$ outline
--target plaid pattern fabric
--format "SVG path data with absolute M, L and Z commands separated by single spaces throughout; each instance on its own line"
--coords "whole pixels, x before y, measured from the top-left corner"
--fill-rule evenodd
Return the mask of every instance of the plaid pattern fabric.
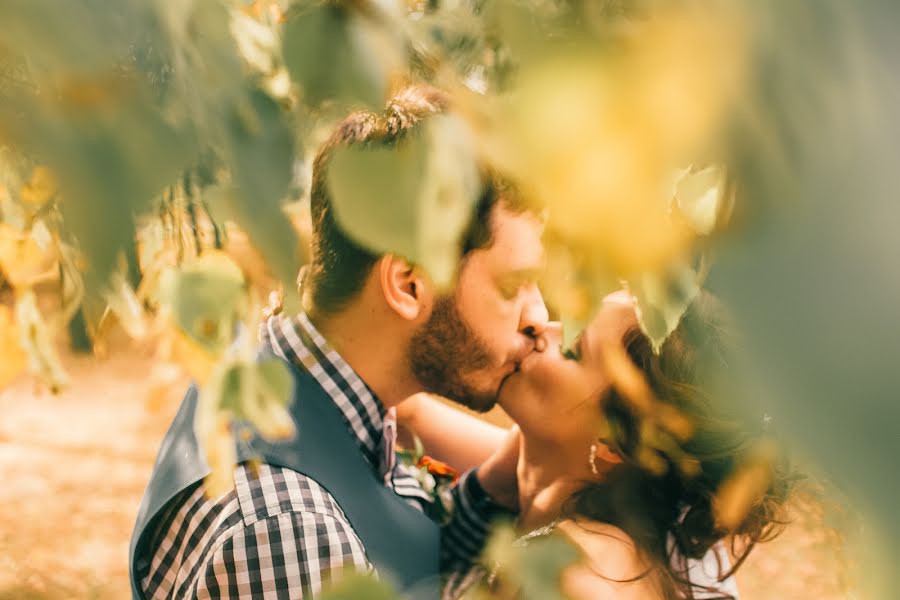
M 323 583 L 345 571 L 375 572 L 362 544 L 334 498 L 313 479 L 288 469 L 263 464 L 253 473 L 249 465 L 238 465 L 235 470 L 235 489 L 221 497 L 208 500 L 199 484 L 176 496 L 156 522 L 146 556 L 138 558 L 137 567 L 146 597 L 152 600 L 206 598 L 312 598 L 321 591 Z M 362 453 L 388 487 L 420 511 L 430 512 L 432 499 L 420 485 L 413 468 L 395 460 L 396 425 L 391 411 L 386 411 L 380 401 L 302 313 L 293 318 L 272 317 L 261 326 L 261 344 L 275 354 L 308 370 L 339 408 Z M 488 522 L 502 510 L 493 504 L 471 472 L 466 472 L 452 492 L 454 507 L 451 520 L 442 529 L 441 565 L 443 571 L 466 569 L 479 554 L 488 534 Z

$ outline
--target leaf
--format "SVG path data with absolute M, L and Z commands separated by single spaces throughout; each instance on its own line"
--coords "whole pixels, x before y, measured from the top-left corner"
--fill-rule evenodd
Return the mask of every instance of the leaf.
M 563 570 L 579 559 L 580 555 L 576 548 L 559 534 L 555 534 L 548 537 L 532 540 L 522 551 L 518 580 L 521 587 L 521 597 L 525 600 L 566 600 L 561 590 L 561 579 Z
M 762 442 L 754 448 L 733 473 L 725 480 L 717 491 L 713 504 L 717 526 L 727 531 L 732 531 L 738 528 L 750 511 L 764 496 L 774 476 L 774 467 L 777 457 L 777 448 L 770 442 Z
M 55 196 L 57 191 L 57 184 L 56 179 L 51 170 L 47 166 L 39 165 L 34 168 L 30 179 L 23 187 L 20 191 L 20 197 L 25 203 L 40 207 Z
M 10 124 L 18 145 L 44 157 L 58 177 L 60 189 L 67 199 L 61 205 L 66 229 L 77 238 L 88 262 L 89 290 L 98 291 L 110 273 L 115 269 L 119 252 L 134 242 L 134 214 L 146 207 L 151 198 L 178 175 L 191 151 L 191 146 L 175 128 L 168 124 L 150 103 L 147 90 L 134 80 L 110 78 L 75 82 L 69 85 L 96 87 L 98 97 L 89 103 L 68 99 L 68 95 L 86 92 L 47 93 L 51 98 L 25 104 L 25 99 L 19 99 L 26 118 L 13 120 Z M 0 122 L 9 117 L 0 110 Z
M 428 148 L 422 136 L 414 135 L 400 141 L 396 147 L 340 148 L 335 151 L 328 172 L 328 185 L 331 192 L 336 219 L 341 227 L 362 245 L 375 252 L 394 251 L 412 260 L 416 259 L 418 252 L 415 236 L 415 227 L 419 210 L 419 193 L 425 173 Z
M 79 258 L 77 249 L 68 244 L 59 243 L 61 290 L 61 299 L 60 314 L 62 322 L 68 323 L 74 317 L 82 303 L 85 293 L 83 276 L 78 266 Z
M 292 181 L 295 156 L 293 137 L 282 110 L 277 103 L 260 90 L 250 90 L 244 100 L 235 106 L 229 117 L 227 148 L 236 193 L 228 196 L 233 203 L 233 213 L 238 223 L 261 253 L 277 278 L 283 283 L 286 291 L 294 289 L 293 283 L 306 256 L 305 250 L 282 209 L 283 204 Z
M 52 77 L 61 71 L 76 72 L 100 71 L 112 67 L 116 61 L 127 56 L 128 34 L 140 30 L 141 21 L 148 13 L 139 9 L 140 3 L 134 0 L 123 0 L 113 8 L 99 0 L 86 0 L 61 6 L 49 0 L 8 0 L 0 6 L 0 22 L 5 23 L 0 38 L 10 46 L 26 54 L 38 77 Z
M 336 220 L 358 243 L 377 253 L 394 252 L 425 268 L 439 286 L 445 287 L 452 281 L 461 252 L 460 239 L 478 199 L 481 183 L 466 128 L 456 116 L 439 115 L 430 118 L 419 133 L 407 136 L 394 147 L 340 148 L 336 150 L 328 171 L 328 181 L 333 200 Z
M 436 115 L 425 124 L 425 133 L 428 139 L 428 162 L 421 191 L 420 210 L 417 221 L 419 234 L 417 263 L 423 266 L 439 287 L 448 288 L 456 274 L 461 250 L 461 237 L 470 220 L 481 191 L 481 180 L 475 158 L 475 148 L 468 128 L 461 119 L 453 115 Z
M 144 406 L 148 412 L 160 414 L 179 404 L 184 394 L 185 384 L 183 372 L 177 365 L 166 362 L 157 362 L 153 367 L 149 377 L 149 383 L 144 402 Z
M 299 84 L 303 92 L 303 101 L 314 108 L 329 100 L 352 105 L 362 105 L 375 109 L 381 109 L 386 99 L 390 77 L 404 67 L 404 47 L 399 25 L 395 22 L 398 8 L 388 2 L 360 2 L 361 10 L 352 10 L 350 3 L 340 5 L 335 3 L 319 2 L 295 6 L 287 15 L 282 34 L 282 50 L 287 68 L 293 80 Z
M 677 263 L 673 266 L 660 272 L 650 272 L 637 275 L 627 280 L 627 288 L 635 299 L 637 318 L 642 330 L 650 340 L 654 351 L 658 353 L 665 340 L 675 329 L 684 313 L 700 290 L 698 275 L 690 266 L 682 263 Z
M 59 193 L 67 199 L 61 206 L 67 231 L 77 237 L 87 260 L 88 293 L 97 293 L 117 266 L 118 252 L 133 242 L 133 219 L 165 185 L 175 179 L 196 151 L 185 131 L 159 103 L 158 92 L 134 55 L 146 47 L 168 47 L 169 37 L 161 31 L 153 3 L 125 0 L 112 7 L 97 0 L 70 3 L 62 8 L 46 0 L 4 3 L 0 10 L 0 21 L 11 24 L 0 33 L 0 43 L 7 42 L 26 54 L 33 86 L 14 92 L 0 104 L 0 127 L 13 146 L 40 159 L 58 180 Z M 40 200 L 47 192 L 24 187 L 25 197 Z M 8 19 L 5 13 L 14 5 Z
M 198 433 L 202 446 L 206 452 L 206 458 L 211 470 L 204 480 L 204 493 L 208 498 L 213 499 L 217 498 L 232 490 L 234 486 L 233 474 L 237 459 L 237 452 L 234 438 L 232 434 L 229 415 L 222 413 L 215 416 L 211 429 Z
M 259 20 L 238 10 L 234 10 L 231 14 L 231 29 L 242 57 L 251 67 L 263 74 L 268 74 L 274 69 L 274 56 L 278 41 L 275 33 L 272 28 L 265 25 Z
M 561 587 L 562 571 L 580 557 L 578 550 L 560 534 L 556 532 L 548 536 L 536 537 L 527 540 L 519 539 L 511 525 L 503 524 L 494 527 L 486 548 L 485 556 L 489 564 L 495 565 L 501 582 L 520 592 L 514 597 L 520 597 L 524 600 L 565 600 Z
M 42 379 L 49 387 L 52 393 L 57 393 L 69 384 L 70 380 L 61 363 L 47 327 L 37 305 L 36 297 L 33 291 L 28 290 L 18 295 L 15 311 L 19 332 L 19 341 L 28 356 L 29 369 L 34 374 Z
M 725 185 L 725 176 L 724 169 L 719 166 L 709 166 L 699 171 L 693 172 L 689 169 L 679 176 L 674 186 L 674 204 L 680 212 L 688 221 L 698 235 L 709 235 L 716 227 Z
M 240 360 L 235 361 L 227 367 L 221 377 L 221 409 L 233 415 L 236 420 L 250 422 L 266 439 L 283 439 L 291 437 L 295 431 L 292 418 L 286 408 L 291 396 L 293 380 L 285 364 L 276 358 L 260 361 L 245 362 Z
M 292 380 L 284 363 L 276 359 L 258 361 L 228 354 L 214 366 L 209 376 L 203 380 L 198 399 L 195 427 L 199 441 L 212 471 L 206 481 L 206 492 L 213 498 L 233 488 L 233 471 L 237 458 L 233 431 L 238 423 L 248 422 L 266 439 L 283 439 L 294 434 L 293 420 L 286 406 L 291 397 Z
M 105 296 L 108 303 L 108 310 L 114 314 L 122 327 L 129 336 L 136 340 L 144 339 L 148 333 L 147 317 L 142 306 L 135 293 L 122 274 L 118 273 L 113 275 L 109 291 Z
M 235 333 L 234 328 L 238 318 L 246 302 L 246 289 L 243 273 L 224 252 L 214 251 L 200 256 L 176 271 L 169 272 L 164 283 L 162 295 L 168 306 L 174 321 L 181 330 L 207 351 L 215 355 L 223 351 L 232 340 Z
M 55 257 L 53 252 L 49 252 L 42 249 L 32 236 L 16 230 L 5 223 L 0 223 L 0 271 L 13 287 L 21 289 L 27 288 L 47 274 L 55 274 Z
M 208 381 L 215 367 L 217 357 L 203 346 L 177 327 L 172 327 L 169 332 L 168 338 L 164 338 L 164 343 L 168 348 L 162 351 L 163 358 L 172 360 L 184 369 L 193 381 L 201 385 Z
M 400 597 L 388 583 L 379 580 L 373 575 L 355 573 L 339 578 L 337 582 L 326 586 L 321 596 L 321 600 L 398 600 Z
M 13 314 L 9 307 L 0 305 L 0 351 L 2 355 L 0 359 L 0 391 L 4 388 L 23 372 L 27 365 L 27 356 L 20 343 L 19 332 L 13 319 Z

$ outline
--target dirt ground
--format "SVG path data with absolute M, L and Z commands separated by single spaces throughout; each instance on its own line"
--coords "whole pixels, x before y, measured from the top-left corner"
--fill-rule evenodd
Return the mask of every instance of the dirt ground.
M 159 443 L 178 402 L 184 379 L 168 392 L 155 388 L 152 359 L 126 344 L 103 360 L 79 356 L 62 357 L 73 378 L 72 386 L 56 397 L 24 378 L 0 394 L 0 599 L 128 599 L 127 552 L 132 525 Z M 794 522 L 781 537 L 756 549 L 738 576 L 744 600 L 832 600 L 849 598 L 847 575 L 837 534 L 823 526 L 826 515 L 818 502 L 797 502 Z

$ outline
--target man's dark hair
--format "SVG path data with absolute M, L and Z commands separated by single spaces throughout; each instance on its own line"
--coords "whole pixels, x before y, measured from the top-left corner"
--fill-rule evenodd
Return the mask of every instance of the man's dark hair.
M 312 245 L 311 260 L 304 284 L 310 287 L 312 301 L 316 311 L 327 314 L 337 313 L 359 294 L 372 268 L 381 256 L 364 248 L 344 233 L 335 220 L 328 182 L 328 172 L 330 161 L 336 149 L 352 147 L 394 147 L 401 140 L 422 125 L 428 117 L 448 110 L 449 98 L 443 91 L 427 86 L 414 86 L 405 89 L 390 100 L 385 111 L 380 114 L 364 111 L 353 113 L 340 124 L 320 149 L 313 164 L 311 193 Z M 484 176 L 482 192 L 468 227 L 461 239 L 462 256 L 473 250 L 489 246 L 492 240 L 491 216 L 499 195 L 494 176 Z

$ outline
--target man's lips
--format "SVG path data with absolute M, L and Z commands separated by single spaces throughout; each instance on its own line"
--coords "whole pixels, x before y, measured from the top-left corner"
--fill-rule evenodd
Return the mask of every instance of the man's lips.
M 512 361 L 508 362 L 508 372 L 503 375 L 499 387 L 501 388 L 509 378 L 529 368 L 535 356 L 541 354 L 532 348 L 523 352 Z
M 524 372 L 529 371 L 540 358 L 543 353 L 535 351 L 528 354 L 517 366 L 517 372 Z

